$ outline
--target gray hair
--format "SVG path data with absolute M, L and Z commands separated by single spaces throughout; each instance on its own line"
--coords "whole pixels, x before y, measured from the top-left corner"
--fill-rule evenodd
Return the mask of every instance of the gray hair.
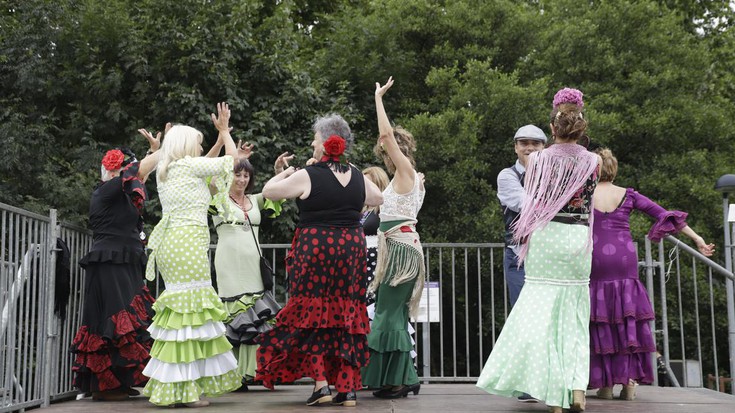
M 347 150 L 351 147 L 353 140 L 350 128 L 346 121 L 337 113 L 332 113 L 325 116 L 317 118 L 313 123 L 312 128 L 315 133 L 318 133 L 323 141 L 327 139 L 332 135 L 337 135 L 345 139 Z

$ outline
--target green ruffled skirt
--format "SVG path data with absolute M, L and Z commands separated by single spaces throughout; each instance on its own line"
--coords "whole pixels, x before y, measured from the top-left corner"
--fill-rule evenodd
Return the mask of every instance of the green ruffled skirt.
M 232 348 L 225 335 L 225 327 L 223 323 L 227 316 L 223 305 L 209 281 L 209 262 L 206 255 L 209 239 L 207 227 L 180 227 L 168 229 L 167 238 L 156 253 L 156 263 L 166 283 L 166 289 L 159 297 L 153 307 L 155 314 L 149 330 L 155 341 L 150 353 L 151 359 L 142 373 L 150 378 L 143 392 L 155 405 L 167 405 L 198 401 L 201 395 L 216 396 L 232 391 L 241 386 L 241 378 L 237 371 L 237 362 L 232 353 Z

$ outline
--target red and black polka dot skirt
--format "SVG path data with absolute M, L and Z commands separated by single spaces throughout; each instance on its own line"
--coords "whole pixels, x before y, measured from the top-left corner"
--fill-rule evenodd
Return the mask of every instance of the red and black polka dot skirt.
M 275 384 L 292 382 L 303 377 L 310 377 L 316 380 L 326 380 L 340 392 L 352 391 L 363 388 L 359 369 L 367 364 L 369 358 L 366 335 L 369 331 L 365 300 L 367 283 L 366 276 L 366 247 L 362 228 L 330 228 L 312 227 L 297 229 L 286 265 L 289 276 L 289 292 L 291 296 L 285 307 L 278 314 L 276 327 L 259 338 L 256 380 L 262 380 L 265 387 L 272 389 Z

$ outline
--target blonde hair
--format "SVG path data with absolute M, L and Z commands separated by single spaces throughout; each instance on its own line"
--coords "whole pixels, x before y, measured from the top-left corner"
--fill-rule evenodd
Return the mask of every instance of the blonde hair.
M 382 193 L 388 185 L 390 180 L 386 172 L 381 168 L 377 166 L 373 166 L 366 168 L 361 172 L 365 175 L 378 187 Z M 362 211 L 371 211 L 377 213 L 379 212 L 380 208 L 379 206 L 375 206 L 371 207 L 364 207 Z
M 183 158 L 187 156 L 194 157 L 201 155 L 200 146 L 203 139 L 203 134 L 195 128 L 183 125 L 175 125 L 165 135 L 160 148 L 161 153 L 157 170 L 157 178 L 161 183 L 167 179 L 168 168 L 171 163 Z
M 602 158 L 602 162 L 600 174 L 600 182 L 612 182 L 615 178 L 617 174 L 618 168 L 618 162 L 616 158 L 612 153 L 610 149 L 606 148 L 602 148 L 596 151 L 600 156 Z
M 416 165 L 414 157 L 414 153 L 416 150 L 416 143 L 412 134 L 400 126 L 396 126 L 393 130 L 394 136 L 400 150 L 408 159 L 415 170 Z M 377 156 L 382 160 L 387 169 L 390 174 L 394 174 L 396 170 L 395 165 L 393 161 L 385 150 L 384 150 L 379 141 L 374 147 L 373 152 Z

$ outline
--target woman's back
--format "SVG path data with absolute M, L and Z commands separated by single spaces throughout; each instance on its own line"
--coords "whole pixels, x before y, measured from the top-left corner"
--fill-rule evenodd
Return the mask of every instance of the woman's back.
M 318 163 L 305 168 L 311 183 L 310 195 L 304 199 L 296 198 L 300 216 L 299 227 L 312 226 L 361 227 L 360 221 L 362 208 L 365 202 L 365 186 L 364 177 L 357 168 L 350 166 L 351 176 L 346 185 L 342 184 L 334 172 L 324 164 Z

